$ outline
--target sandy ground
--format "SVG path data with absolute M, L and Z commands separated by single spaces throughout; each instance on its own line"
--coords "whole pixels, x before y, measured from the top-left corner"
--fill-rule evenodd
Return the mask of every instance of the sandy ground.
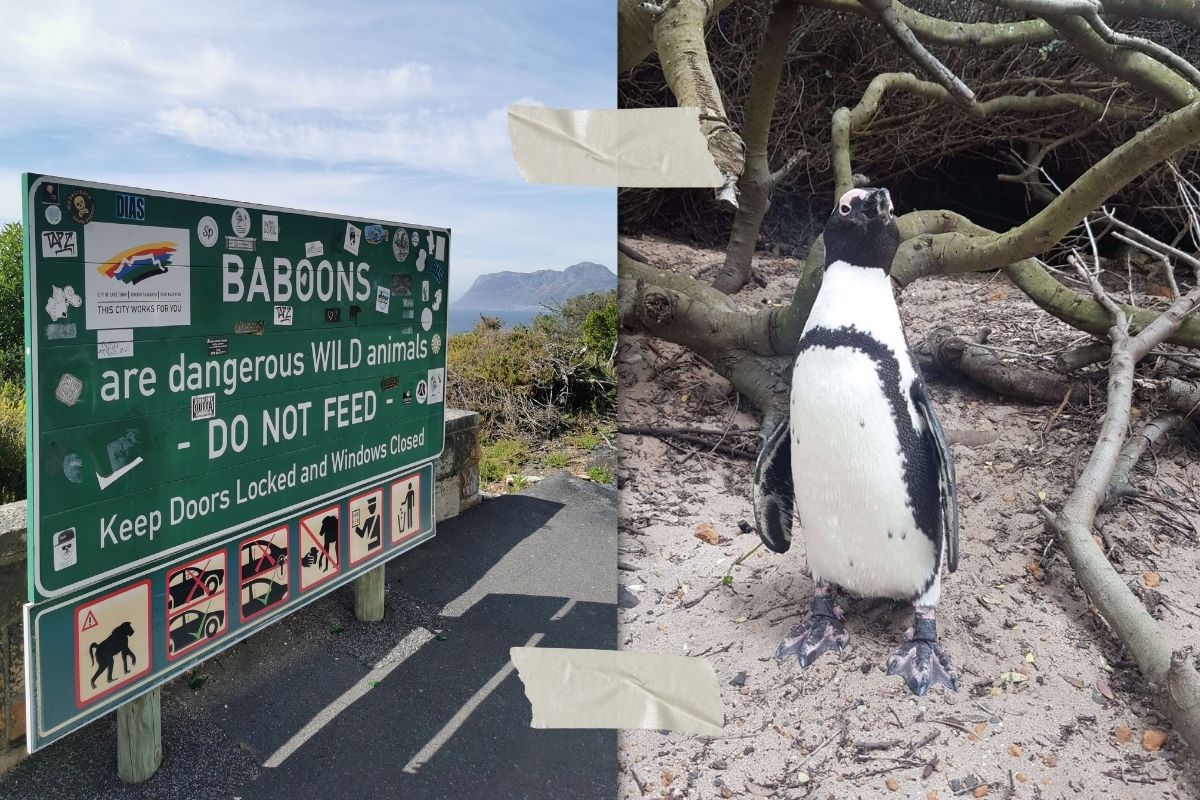
M 807 608 L 812 583 L 805 574 L 802 536 L 785 556 L 761 549 L 736 567 L 732 563 L 757 545 L 749 497 L 752 463 L 648 436 L 619 436 L 621 504 L 620 563 L 622 648 L 706 656 L 716 669 L 725 706 L 727 736 L 715 739 L 654 731 L 622 732 L 620 748 L 622 797 L 931 798 L 1186 798 L 1200 796 L 1196 769 L 1186 765 L 1186 747 L 1174 734 L 1156 751 L 1141 746 L 1146 731 L 1166 730 L 1135 667 L 1088 605 L 1064 557 L 1053 550 L 1035 510 L 1040 501 L 1057 508 L 1094 436 L 1102 406 L 1055 408 L 1014 403 L 955 377 L 930 375 L 930 392 L 948 431 L 978 431 L 976 446 L 954 445 L 961 514 L 961 559 L 958 571 L 945 580 L 939 618 L 942 640 L 963 675 L 957 694 L 941 688 L 916 699 L 883 667 L 910 620 L 909 607 L 855 598 L 846 604 L 850 643 L 841 657 L 826 653 L 808 671 L 772 658 L 777 644 Z M 1160 447 L 1135 476 L 1143 498 L 1101 515 L 1099 529 L 1112 547 L 1110 558 L 1179 644 L 1199 644 L 1200 603 L 1196 452 L 1176 439 Z M 728 384 L 687 351 L 662 341 L 627 335 L 620 349 L 621 424 L 727 431 L 724 442 L 756 451 L 758 419 L 740 405 Z M 984 323 L 992 328 L 991 345 L 1037 355 L 1060 352 L 1079 335 L 1037 310 L 1001 276 L 925 280 L 907 289 L 901 310 L 914 347 L 940 322 L 967 336 Z M 722 255 L 647 238 L 634 245 L 655 261 L 708 278 Z M 795 261 L 766 257 L 755 263 L 768 284 L 738 295 L 747 308 L 783 301 L 794 285 Z M 715 545 L 696 537 L 710 524 L 719 539 Z

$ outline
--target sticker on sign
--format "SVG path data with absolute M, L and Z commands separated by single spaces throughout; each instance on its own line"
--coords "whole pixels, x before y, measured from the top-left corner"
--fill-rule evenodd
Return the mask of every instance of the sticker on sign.
M 84 293 L 86 328 L 90 330 L 120 328 L 159 327 L 191 324 L 190 232 L 186 229 L 110 223 L 95 221 L 89 224 L 85 244 Z
M 52 258 L 73 258 L 78 257 L 77 236 L 75 231 L 45 231 L 41 233 L 42 249 L 42 256 Z
M 216 416 L 216 397 L 215 393 L 208 393 L 206 394 L 196 395 L 191 398 L 191 420 L 196 421 L 210 419 Z

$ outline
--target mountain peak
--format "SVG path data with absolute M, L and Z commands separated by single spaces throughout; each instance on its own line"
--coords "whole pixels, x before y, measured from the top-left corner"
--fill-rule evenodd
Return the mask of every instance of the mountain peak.
M 560 270 L 548 269 L 529 272 L 502 271 L 479 276 L 469 290 L 454 303 L 457 308 L 475 310 L 538 310 L 547 306 L 557 306 L 578 295 L 616 289 L 617 275 L 606 266 L 592 262 L 580 262 Z

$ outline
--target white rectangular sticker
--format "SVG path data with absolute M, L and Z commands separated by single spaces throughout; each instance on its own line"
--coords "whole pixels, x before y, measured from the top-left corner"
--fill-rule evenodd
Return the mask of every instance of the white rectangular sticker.
M 306 243 L 305 248 L 305 256 L 309 258 L 322 256 L 324 253 L 323 248 L 323 244 L 320 240 Z
M 42 246 L 41 255 L 46 258 L 73 258 L 78 257 L 78 243 L 76 231 L 43 231 L 41 235 Z
M 444 261 L 445 255 L 445 251 L 446 237 L 441 234 L 437 234 L 435 238 L 435 258 L 439 261 Z
M 362 233 L 361 229 L 351 223 L 347 223 L 344 245 L 344 250 L 358 256 Z
M 279 224 L 277 215 L 263 215 L 262 216 L 262 241 L 278 242 L 279 233 Z
M 126 328 L 124 329 L 102 330 L 97 331 L 97 358 L 101 359 L 130 357 L 134 354 L 133 337 L 133 329 Z
M 377 289 L 376 302 L 375 307 L 377 311 L 385 314 L 389 312 L 391 292 L 388 287 L 379 286 Z
M 215 393 L 207 393 L 209 394 L 196 395 L 191 398 L 191 421 L 207 420 L 215 417 Z
M 444 396 L 445 372 L 444 368 L 437 368 L 428 371 L 428 395 L 427 402 L 431 404 L 443 402 Z
M 86 329 L 92 330 L 190 325 L 190 229 L 94 222 L 88 224 L 84 252 L 86 264 L 84 288 L 86 312 Z
M 76 532 L 74 527 L 53 534 L 53 560 L 54 570 L 58 571 L 75 565 L 77 561 Z
M 291 326 L 293 322 L 293 306 L 277 306 L 274 306 L 274 322 L 276 326 Z

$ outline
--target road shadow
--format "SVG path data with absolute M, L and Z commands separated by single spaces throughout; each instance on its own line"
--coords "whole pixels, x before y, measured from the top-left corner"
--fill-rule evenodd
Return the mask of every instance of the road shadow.
M 400 786 L 407 798 L 444 797 L 450 792 L 490 789 L 492 797 L 616 797 L 616 736 L 614 731 L 542 731 L 529 728 L 530 708 L 515 672 L 496 682 L 511 647 L 524 645 L 536 634 L 544 634 L 539 646 L 613 649 L 617 645 L 615 596 L 616 498 L 611 490 L 564 476 L 544 481 L 529 492 L 495 499 L 439 525 L 436 538 L 388 563 L 384 622 L 364 625 L 354 618 L 352 588 L 343 587 L 211 659 L 162 689 L 163 765 L 147 783 L 129 787 L 116 778 L 116 714 L 109 715 L 24 760 L 0 779 L 0 795 L 7 800 L 54 798 L 264 798 L 289 796 L 395 797 Z M 440 732 L 444 741 L 414 773 L 402 770 Z M 399 664 L 372 686 L 367 675 L 379 662 Z M 473 697 L 472 710 L 447 737 L 442 730 Z M 340 698 L 358 693 L 352 703 L 339 706 Z M 452 616 L 440 616 L 449 604 L 458 606 Z M 405 650 L 397 644 L 414 640 L 419 646 Z M 308 726 L 309 737 L 297 743 L 295 737 Z M 263 767 L 275 755 L 277 767 Z

